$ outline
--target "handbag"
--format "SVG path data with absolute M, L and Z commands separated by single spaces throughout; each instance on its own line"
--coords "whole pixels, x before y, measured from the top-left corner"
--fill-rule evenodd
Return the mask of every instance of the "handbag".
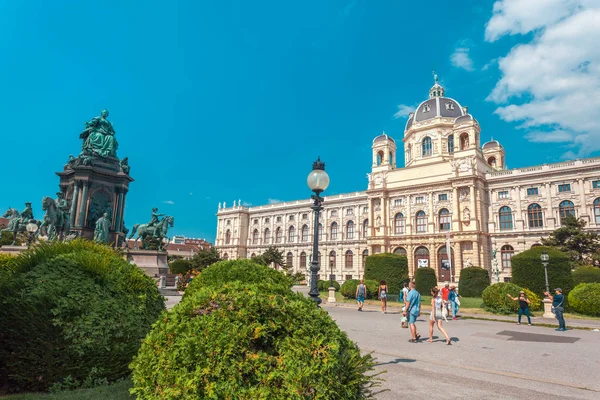
M 563 307 L 562 306 L 562 305 L 564 301 L 563 299 L 559 305 L 555 307 L 556 306 L 552 306 L 551 308 L 551 312 L 554 314 L 555 314 L 557 309 L 559 309 L 559 311 L 564 311 Z
M 460 307 L 460 301 L 457 295 L 454 300 L 454 301 L 458 307 L 459 305 Z

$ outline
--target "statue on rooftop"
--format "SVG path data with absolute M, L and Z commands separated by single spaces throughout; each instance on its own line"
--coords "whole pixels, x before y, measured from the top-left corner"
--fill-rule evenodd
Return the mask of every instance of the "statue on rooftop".
M 112 123 L 107 118 L 109 114 L 107 110 L 105 109 L 101 111 L 101 115 L 85 123 L 86 127 L 80 134 L 80 138 L 84 140 L 82 148 L 82 154 L 89 155 L 97 155 L 103 158 L 110 157 L 116 157 L 116 152 L 118 144 L 115 138 L 115 132 Z

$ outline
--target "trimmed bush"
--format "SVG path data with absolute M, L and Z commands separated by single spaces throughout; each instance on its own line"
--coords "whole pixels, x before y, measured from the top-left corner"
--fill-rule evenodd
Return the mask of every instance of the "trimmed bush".
M 192 265 L 190 261 L 183 259 L 177 259 L 169 263 L 169 265 L 170 273 L 179 275 L 180 274 L 185 274 L 189 271 L 192 270 Z
M 365 266 L 364 278 L 368 280 L 374 280 L 378 282 L 385 280 L 388 286 L 389 292 L 390 293 L 398 294 L 402 288 L 404 283 L 409 281 L 407 256 L 388 253 L 381 253 L 372 255 L 366 257 Z
M 356 289 L 361 280 L 346 280 L 340 289 L 341 294 L 345 297 L 355 299 L 356 297 Z M 365 280 L 365 284 L 367 291 L 367 299 L 377 299 L 379 284 L 378 282 L 371 280 Z
M 576 269 L 572 272 L 572 276 L 574 285 L 577 285 L 581 283 L 600 283 L 600 268 L 588 266 L 583 266 Z
M 552 247 L 537 246 L 513 256 L 511 260 L 512 269 L 512 274 L 511 283 L 535 292 L 538 296 L 543 297 L 545 290 L 545 277 L 544 268 L 540 259 L 542 251 L 546 251 L 549 257 L 548 270 L 548 280 L 550 285 L 550 289 L 557 288 L 562 288 L 565 297 L 573 287 L 573 283 L 571 271 L 571 261 L 568 255 Z
M 132 365 L 133 395 L 145 400 L 221 398 L 238 399 L 296 399 L 311 398 L 334 399 L 362 399 L 372 397 L 372 388 L 379 383 L 369 372 L 373 370 L 373 360 L 370 355 L 361 356 L 359 349 L 324 311 L 318 308 L 308 299 L 288 289 L 282 294 L 240 282 L 231 282 L 224 285 L 200 288 L 160 319 L 146 338 Z M 273 290 L 281 290 L 281 285 L 274 285 Z
M 531 311 L 538 311 L 542 309 L 542 303 L 541 298 L 531 291 L 527 289 L 524 289 L 512 283 L 497 283 L 487 287 L 482 294 L 482 298 L 485 305 L 485 309 L 494 313 L 501 314 L 509 314 L 518 312 L 519 302 L 510 299 L 506 296 L 509 294 L 513 297 L 518 297 L 521 290 L 524 290 L 531 303 L 530 308 Z
M 595 316 L 600 316 L 600 283 L 580 283 L 569 293 L 568 300 L 570 305 L 575 311 L 586 315 Z
M 417 268 L 414 279 L 415 280 L 416 290 L 423 295 L 429 295 L 432 288 L 437 286 L 437 278 L 435 272 L 433 268 L 426 267 L 424 268 Z
M 459 292 L 462 297 L 481 297 L 483 292 L 490 284 L 490 280 L 488 270 L 474 266 L 465 268 L 460 271 Z
M 318 283 L 318 287 L 319 291 L 328 291 L 331 283 L 330 280 L 319 280 Z M 333 281 L 333 286 L 337 292 L 338 291 L 340 290 L 340 285 L 337 281 Z
M 14 258 L 8 271 L 0 282 L 0 381 L 6 384 L 5 391 L 44 391 L 67 382 L 72 388 L 91 382 L 110 382 L 127 376 L 129 372 L 127 367 L 152 325 L 164 309 L 164 303 L 153 279 L 108 247 L 83 240 L 78 240 L 68 243 L 42 243 Z
M 220 261 L 203 270 L 200 275 L 193 279 L 188 286 L 183 297 L 185 299 L 187 296 L 205 286 L 220 286 L 233 281 L 239 281 L 247 283 L 260 283 L 276 285 L 281 285 L 287 288 L 291 287 L 292 281 L 287 276 L 280 272 L 266 266 L 244 259 L 236 259 L 238 260 Z

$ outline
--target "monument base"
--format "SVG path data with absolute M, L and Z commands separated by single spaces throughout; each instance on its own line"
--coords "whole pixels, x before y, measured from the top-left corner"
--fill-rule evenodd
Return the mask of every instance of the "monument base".
M 27 250 L 27 246 L 6 245 L 4 245 L 0 247 L 0 253 L 4 253 L 15 256 L 26 250 Z
M 153 278 L 158 278 L 161 276 L 166 276 L 169 272 L 168 262 L 167 257 L 168 253 L 164 251 L 148 250 L 141 250 L 129 249 L 126 253 L 128 262 L 135 264 L 145 272 L 149 276 Z
M 556 314 L 552 313 L 552 300 L 548 299 L 550 298 L 545 298 L 544 300 L 543 298 L 544 311 L 543 318 L 555 319 L 555 315 Z

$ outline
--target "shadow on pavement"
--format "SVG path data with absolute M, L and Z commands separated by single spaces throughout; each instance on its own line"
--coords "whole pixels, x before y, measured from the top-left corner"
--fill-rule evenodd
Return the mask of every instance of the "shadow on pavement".
M 397 358 L 395 359 L 387 362 L 377 363 L 373 365 L 378 366 L 379 366 L 391 364 L 408 363 L 416 362 L 416 360 L 414 359 L 401 358 Z

